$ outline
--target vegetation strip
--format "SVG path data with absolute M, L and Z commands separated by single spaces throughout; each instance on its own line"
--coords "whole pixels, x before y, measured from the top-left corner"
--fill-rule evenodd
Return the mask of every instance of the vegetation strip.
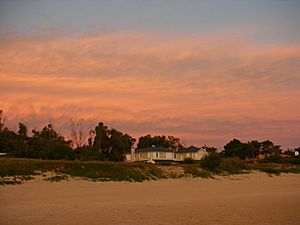
M 27 180 L 33 179 L 35 175 L 42 175 L 50 172 L 55 175 L 43 179 L 46 181 L 57 182 L 68 179 L 68 177 L 79 177 L 85 179 L 96 181 L 128 181 L 141 182 L 147 180 L 153 180 L 171 178 L 180 178 L 186 176 L 208 178 L 212 178 L 216 175 L 224 175 L 246 173 L 254 170 L 276 175 L 283 173 L 300 173 L 300 165 L 269 163 L 265 163 L 247 164 L 236 158 L 228 158 L 218 162 L 213 157 L 212 161 L 218 165 L 209 168 L 205 167 L 207 163 L 212 157 L 208 157 L 199 163 L 169 165 L 154 165 L 142 163 L 131 163 L 131 164 L 120 162 L 103 162 L 91 161 L 87 162 L 77 161 L 49 160 L 21 159 L 10 158 L 0 159 L 0 185 L 11 184 L 20 184 Z M 167 168 L 181 168 L 184 173 L 175 173 L 172 171 L 167 172 Z

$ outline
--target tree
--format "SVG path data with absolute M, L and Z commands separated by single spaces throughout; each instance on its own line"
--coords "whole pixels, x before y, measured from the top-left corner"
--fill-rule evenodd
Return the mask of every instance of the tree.
M 274 145 L 273 142 L 272 142 L 268 140 L 264 141 L 261 143 L 261 147 L 260 152 L 264 154 L 267 154 L 280 153 L 281 150 L 280 149 L 281 146 L 278 145 Z
M 234 139 L 232 140 L 224 146 L 224 156 L 227 157 L 232 157 L 236 156 L 240 157 L 241 156 L 241 152 L 244 146 L 244 145 L 241 141 L 237 139 Z
M 224 146 L 224 156 L 227 157 L 238 157 L 241 159 L 250 158 L 254 158 L 256 157 L 260 154 L 276 154 L 281 152 L 280 147 L 279 145 L 274 145 L 271 141 L 267 140 L 262 142 L 259 142 L 255 140 L 247 143 L 243 143 L 236 139 L 234 139 Z
M 3 110 L 0 109 L 0 132 L 2 132 L 4 128 L 5 120 L 5 118 L 3 114 Z
M 67 159 L 69 160 L 74 158 L 73 152 L 70 146 L 71 145 L 71 141 L 66 141 L 65 138 L 55 131 L 52 124 L 49 124 L 49 125 L 45 127 L 40 131 L 34 130 L 32 131 L 33 135 L 30 139 L 28 143 L 31 151 L 31 156 L 29 156 L 33 158 L 48 159 Z
M 0 133 L 0 148 L 1 152 L 5 152 L 11 154 L 9 155 L 13 155 L 16 153 L 27 150 L 28 146 L 25 143 L 23 138 L 22 138 L 17 134 L 13 131 L 9 130 L 8 128 L 4 128 Z
M 93 142 L 93 146 L 97 149 L 103 152 L 109 152 L 109 130 L 101 121 L 95 128 L 95 136 Z
M 111 129 L 109 133 L 110 133 L 110 144 L 111 150 L 109 150 L 113 153 L 117 153 L 122 154 L 130 152 L 131 148 L 134 144 L 136 140 L 129 135 L 128 134 L 124 134 L 121 132 L 115 129 Z
M 73 146 L 77 147 L 75 148 L 79 148 L 81 147 L 85 144 L 86 138 L 86 134 L 81 120 L 77 121 L 71 120 L 71 138 Z
M 217 148 L 213 147 L 210 147 L 205 145 L 201 148 L 204 148 L 208 153 L 213 152 L 217 152 Z
M 27 125 L 22 124 L 24 123 L 19 123 L 19 126 L 18 135 L 24 139 L 26 139 L 28 136 L 28 130 L 26 126 Z
M 216 152 L 212 152 L 202 158 L 200 162 L 201 167 L 202 167 L 211 171 L 217 171 L 219 168 L 222 161 L 222 159 L 220 155 Z
M 245 157 L 252 158 L 253 158 L 257 157 L 260 151 L 261 145 L 261 143 L 256 140 L 255 141 L 251 141 L 247 143 L 247 145 L 245 153 Z
M 90 131 L 89 145 L 92 146 L 91 145 L 98 151 L 107 155 L 109 159 L 114 160 L 123 160 L 123 154 L 129 152 L 134 144 L 136 140 L 129 135 L 125 133 L 125 134 L 118 130 L 113 128 L 110 129 L 101 122 L 95 127 L 95 130 Z
M 163 135 L 161 136 L 154 136 L 152 137 L 149 133 L 148 135 L 140 137 L 137 146 L 139 148 L 146 148 L 154 146 L 152 145 L 156 146 L 168 148 L 175 150 L 177 150 L 183 148 L 183 146 L 181 143 L 180 139 L 173 136 L 167 136 L 167 137 Z

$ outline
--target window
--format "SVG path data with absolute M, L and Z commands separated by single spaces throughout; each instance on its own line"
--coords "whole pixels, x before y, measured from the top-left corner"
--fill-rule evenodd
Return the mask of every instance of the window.
M 158 152 L 156 152 L 156 158 L 160 157 L 159 156 Z

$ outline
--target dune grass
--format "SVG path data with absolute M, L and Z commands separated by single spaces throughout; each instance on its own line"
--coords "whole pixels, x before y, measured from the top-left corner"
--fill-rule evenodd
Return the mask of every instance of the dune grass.
M 0 184 L 6 184 L 5 179 L 3 178 L 12 177 L 19 177 L 40 175 L 47 172 L 53 172 L 59 174 L 47 180 L 52 181 L 63 180 L 65 179 L 64 175 L 83 178 L 96 181 L 98 180 L 103 181 L 135 181 L 140 182 L 146 180 L 166 178 L 160 169 L 154 165 L 142 164 L 129 164 L 121 162 L 117 162 L 77 161 L 33 160 L 35 159 L 19 159 L 8 158 L 4 159 L 0 159 Z M 14 183 L 19 183 L 26 179 L 24 179 L 19 182 Z
M 179 178 L 187 176 L 206 178 L 212 178 L 216 175 L 227 175 L 245 173 L 252 171 L 257 171 L 264 172 L 271 175 L 279 175 L 282 173 L 300 173 L 300 165 L 285 164 L 279 163 L 264 163 L 246 164 L 242 161 L 235 159 L 227 159 L 222 162 L 217 171 L 209 171 L 201 167 L 200 163 L 171 165 L 174 166 L 182 167 L 184 173 L 179 175 L 174 173 L 168 173 L 162 170 L 160 166 L 150 164 L 140 163 L 109 162 L 89 161 L 38 160 L 32 159 L 2 158 L 4 159 L 0 159 L 0 185 L 13 184 L 20 184 L 27 180 L 33 179 L 37 175 L 43 175 L 45 181 L 56 182 L 66 180 L 70 177 L 79 177 L 85 179 L 96 181 L 120 181 L 141 182 L 147 180 L 153 180 L 169 178 Z M 51 173 L 50 177 L 46 175 Z
M 282 173 L 300 173 L 300 165 L 296 165 L 283 163 L 256 163 L 254 164 L 248 164 L 247 166 L 249 170 L 253 170 L 263 172 L 272 175 L 279 175 Z

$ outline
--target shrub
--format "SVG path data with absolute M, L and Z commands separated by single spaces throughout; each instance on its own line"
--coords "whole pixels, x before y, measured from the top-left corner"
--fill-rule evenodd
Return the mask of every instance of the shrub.
M 300 164 L 300 158 L 298 157 L 290 156 L 292 157 L 284 158 L 280 157 L 282 156 L 277 155 L 274 155 L 270 156 L 262 160 L 260 160 L 260 163 L 290 163 L 295 165 Z
M 220 169 L 227 172 L 232 174 L 239 173 L 243 170 L 247 169 L 246 165 L 244 161 L 239 159 L 238 157 L 235 157 L 231 158 L 224 158 L 221 163 L 220 165 Z
M 194 160 L 190 158 L 185 158 L 183 162 L 183 163 L 188 164 L 193 164 L 194 162 Z
M 211 152 L 211 153 L 203 158 L 200 162 L 201 167 L 202 167 L 211 171 L 215 171 L 215 172 L 219 170 L 222 160 L 221 156 L 217 153 L 215 152 Z
M 106 156 L 101 152 L 95 148 L 90 146 L 85 146 L 75 149 L 74 154 L 75 152 L 75 159 L 77 159 L 83 161 L 95 161 L 93 160 L 103 161 L 108 160 Z
M 184 168 L 184 173 L 187 174 L 192 175 L 194 177 L 210 178 L 214 178 L 213 177 L 209 171 L 201 169 L 194 165 L 186 165 Z
M 265 163 L 282 163 L 284 160 L 278 155 L 272 155 L 268 157 L 260 161 L 260 162 Z

